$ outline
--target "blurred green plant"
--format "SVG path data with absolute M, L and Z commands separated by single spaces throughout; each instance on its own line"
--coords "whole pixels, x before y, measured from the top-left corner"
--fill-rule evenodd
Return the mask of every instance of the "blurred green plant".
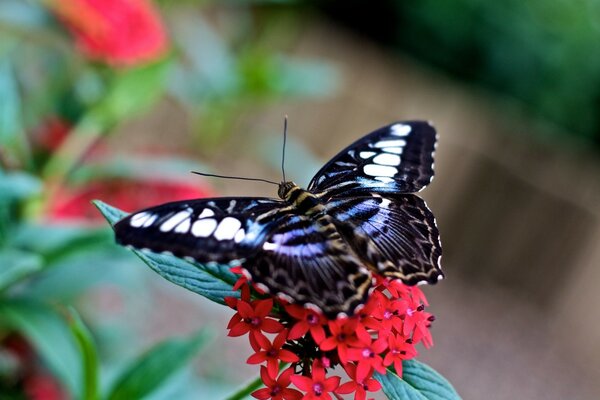
M 114 247 L 111 230 L 93 223 L 100 217 L 88 202 L 98 196 L 130 209 L 161 202 L 210 195 L 211 188 L 181 182 L 190 169 L 208 169 L 181 156 L 159 155 L 148 156 L 106 151 L 105 139 L 126 121 L 148 112 L 161 102 L 170 101 L 185 111 L 193 127 L 192 131 L 205 153 L 216 147 L 229 131 L 235 115 L 244 107 L 251 107 L 287 96 L 323 96 L 335 88 L 335 71 L 325 63 L 293 59 L 266 49 L 253 23 L 255 2 L 239 2 L 234 13 L 224 13 L 230 26 L 240 27 L 231 38 L 203 9 L 216 7 L 209 3 L 165 3 L 162 15 L 149 0 L 92 2 L 85 0 L 4 0 L 0 1 L 0 229 L 0 397 L 9 399 L 40 398 L 115 399 L 169 396 L 167 378 L 187 364 L 207 340 L 203 331 L 189 338 L 167 340 L 136 360 L 106 388 L 100 382 L 101 347 L 96 333 L 84 324 L 94 328 L 96 322 L 72 309 L 91 288 L 103 281 L 131 287 L 137 276 L 126 275 L 133 256 L 126 251 Z M 214 300 L 231 289 L 228 281 Z M 207 276 L 216 272 L 206 269 Z
M 597 50 L 597 44 L 600 40 L 600 25 L 599 20 L 600 0 L 570 1 L 550 1 L 544 0 L 491 2 L 483 0 L 415 1 L 385 0 L 367 8 L 357 0 L 340 2 L 320 2 L 331 15 L 374 37 L 378 41 L 411 53 L 448 71 L 458 77 L 476 82 L 516 99 L 523 109 L 561 126 L 571 135 L 580 137 L 600 145 L 600 114 L 597 110 L 600 105 L 600 54 Z

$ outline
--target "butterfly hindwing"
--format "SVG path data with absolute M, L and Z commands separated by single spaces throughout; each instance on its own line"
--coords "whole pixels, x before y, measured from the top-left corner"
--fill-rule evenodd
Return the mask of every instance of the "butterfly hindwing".
M 443 277 L 440 266 L 440 260 L 442 251 L 435 219 L 423 200 L 419 197 L 411 194 L 397 194 L 393 195 L 377 195 L 335 199 L 327 204 L 327 210 L 334 220 L 338 230 L 357 254 L 379 274 L 400 279 L 405 283 L 411 285 L 419 283 L 435 283 Z
M 424 188 L 433 179 L 433 156 L 436 140 L 436 130 L 426 121 L 404 121 L 385 126 L 361 138 L 339 153 L 316 174 L 308 186 L 308 190 L 315 193 L 323 192 L 325 200 L 337 196 L 364 195 L 370 193 L 414 193 Z
M 318 308 L 329 316 L 335 316 L 341 313 L 352 314 L 356 306 L 364 302 L 371 284 L 371 273 L 355 255 L 339 235 L 328 232 L 327 227 L 304 215 L 285 216 L 277 229 L 271 232 L 258 253 L 249 259 L 245 265 L 254 282 L 264 289 L 289 301 Z
M 146 249 L 156 252 L 169 252 L 179 257 L 190 257 L 199 262 L 208 262 L 212 261 L 221 263 L 238 262 L 259 250 L 269 230 L 276 227 L 278 218 L 285 213 L 282 201 L 265 198 L 214 198 L 174 202 L 143 210 L 130 215 L 117 223 L 114 227 L 117 243 L 139 249 Z

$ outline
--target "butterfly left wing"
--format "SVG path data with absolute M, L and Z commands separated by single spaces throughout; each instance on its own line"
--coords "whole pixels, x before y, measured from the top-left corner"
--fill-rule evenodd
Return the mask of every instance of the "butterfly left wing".
M 371 283 L 371 273 L 356 256 L 331 225 L 324 225 L 305 215 L 285 215 L 280 221 L 279 226 L 269 234 L 260 251 L 250 258 L 243 265 L 253 281 L 262 289 L 290 302 L 301 304 L 307 307 L 319 310 L 329 317 L 334 317 L 341 313 L 348 315 L 353 314 L 355 308 L 366 300 Z
M 119 244 L 139 249 L 146 249 L 156 252 L 168 252 L 180 257 L 193 259 L 200 262 L 237 263 L 257 252 L 271 229 L 275 228 L 279 219 L 286 214 L 285 204 L 277 200 L 266 198 L 232 198 L 201 199 L 168 203 L 134 213 L 118 222 L 114 227 L 116 239 Z
M 434 216 L 420 197 L 410 194 L 389 194 L 336 199 L 326 204 L 327 211 L 332 217 L 338 231 L 351 246 L 354 252 L 381 275 L 400 279 L 405 283 L 411 285 L 422 283 L 434 283 L 443 278 L 440 263 L 442 252 L 438 230 Z
M 430 183 L 433 177 L 433 156 L 436 140 L 436 131 L 427 121 L 404 121 L 385 126 L 365 136 L 352 144 L 332 158 L 314 177 L 308 187 L 309 192 L 322 193 L 324 200 L 339 196 L 353 196 L 374 193 L 413 193 L 421 190 Z

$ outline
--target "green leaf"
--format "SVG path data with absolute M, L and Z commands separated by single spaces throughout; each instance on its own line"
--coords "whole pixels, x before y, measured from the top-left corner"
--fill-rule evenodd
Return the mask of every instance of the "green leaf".
M 87 252 L 98 249 L 107 248 L 114 242 L 111 231 L 105 228 L 98 228 L 82 225 L 71 224 L 67 225 L 42 223 L 28 223 L 24 224 L 20 224 L 14 232 L 9 243 L 11 246 L 15 247 L 36 253 L 42 256 L 47 264 L 55 262 L 68 257 L 75 253 L 86 251 Z
M 98 383 L 99 379 L 99 365 L 97 352 L 95 343 L 89 330 L 85 325 L 74 308 L 69 308 L 68 312 L 69 318 L 69 327 L 79 346 L 81 359 L 81 363 L 83 368 L 82 395 L 82 400 L 95 400 L 99 399 Z
M 43 259 L 37 254 L 16 249 L 6 248 L 8 249 L 0 250 L 0 292 L 9 288 L 14 284 L 42 269 L 43 265 Z
M 21 122 L 21 100 L 18 91 L 16 80 L 9 58 L 5 56 L 0 58 L 0 148 L 13 148 L 22 129 Z
M 239 293 L 232 288 L 238 278 L 237 274 L 232 273 L 229 266 L 211 263 L 203 264 L 191 262 L 168 255 L 131 250 L 153 270 L 169 281 L 223 305 L 225 297 L 239 297 Z M 110 224 L 113 225 L 128 214 L 123 212 L 100 201 L 93 202 Z
M 163 91 L 164 82 L 170 61 L 168 58 L 157 62 L 117 72 L 109 85 L 108 91 L 100 102 L 94 106 L 83 118 L 82 124 L 97 127 L 102 131 L 108 130 L 114 125 L 124 120 L 148 109 L 157 100 Z
M 189 362 L 207 341 L 209 335 L 203 330 L 191 338 L 185 339 L 171 339 L 163 342 L 156 346 L 131 365 L 117 380 L 106 399 L 110 400 L 119 400 L 140 399 L 156 390 L 170 377 Z
M 61 381 L 73 396 L 74 398 L 78 397 L 81 372 L 77 347 L 64 319 L 54 310 L 48 306 L 39 302 L 14 300 L 0 302 L 0 327 L 17 331 L 27 338 L 50 369 Z
M 383 390 L 390 400 L 460 400 L 461 398 L 449 382 L 432 368 L 422 363 L 415 360 L 403 361 L 403 373 L 401 378 L 396 374 L 392 368 L 388 369 L 385 375 L 375 372 L 374 378 L 382 384 Z
M 2 173 L 0 170 L 0 202 L 11 201 L 16 201 L 28 198 L 36 195 L 40 193 L 42 189 L 42 184 L 40 180 L 33 176 L 22 172 L 18 172 Z

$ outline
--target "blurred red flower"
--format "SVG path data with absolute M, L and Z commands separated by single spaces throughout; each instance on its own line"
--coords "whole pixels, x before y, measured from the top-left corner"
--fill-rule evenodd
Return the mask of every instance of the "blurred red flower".
M 3 374 L 0 380 L 0 399 L 14 398 L 9 394 L 16 389 L 23 393 L 25 399 L 32 400 L 66 400 L 68 396 L 67 392 L 62 388 L 58 380 L 48 372 L 41 362 L 36 350 L 27 339 L 16 333 L 11 333 L 3 332 L 5 336 L 0 342 L 0 354 L 4 356 Z M 16 364 L 11 367 L 11 363 L 5 362 L 9 359 L 13 359 Z M 7 397 L 2 396 L 6 394 Z
M 116 66 L 131 66 L 155 60 L 164 55 L 168 47 L 167 39 L 164 27 L 157 10 L 149 0 L 51 0 L 49 4 L 52 9 L 59 17 L 75 38 L 77 47 L 89 58 L 107 63 Z
M 148 207 L 165 202 L 207 197 L 214 194 L 209 188 L 175 182 L 161 181 L 137 181 L 125 179 L 96 182 L 81 188 L 75 189 L 63 189 L 50 201 L 48 213 L 49 218 L 55 220 L 86 220 L 92 222 L 103 222 L 103 217 L 91 203 L 92 200 L 100 199 L 123 210 L 130 211 Z

